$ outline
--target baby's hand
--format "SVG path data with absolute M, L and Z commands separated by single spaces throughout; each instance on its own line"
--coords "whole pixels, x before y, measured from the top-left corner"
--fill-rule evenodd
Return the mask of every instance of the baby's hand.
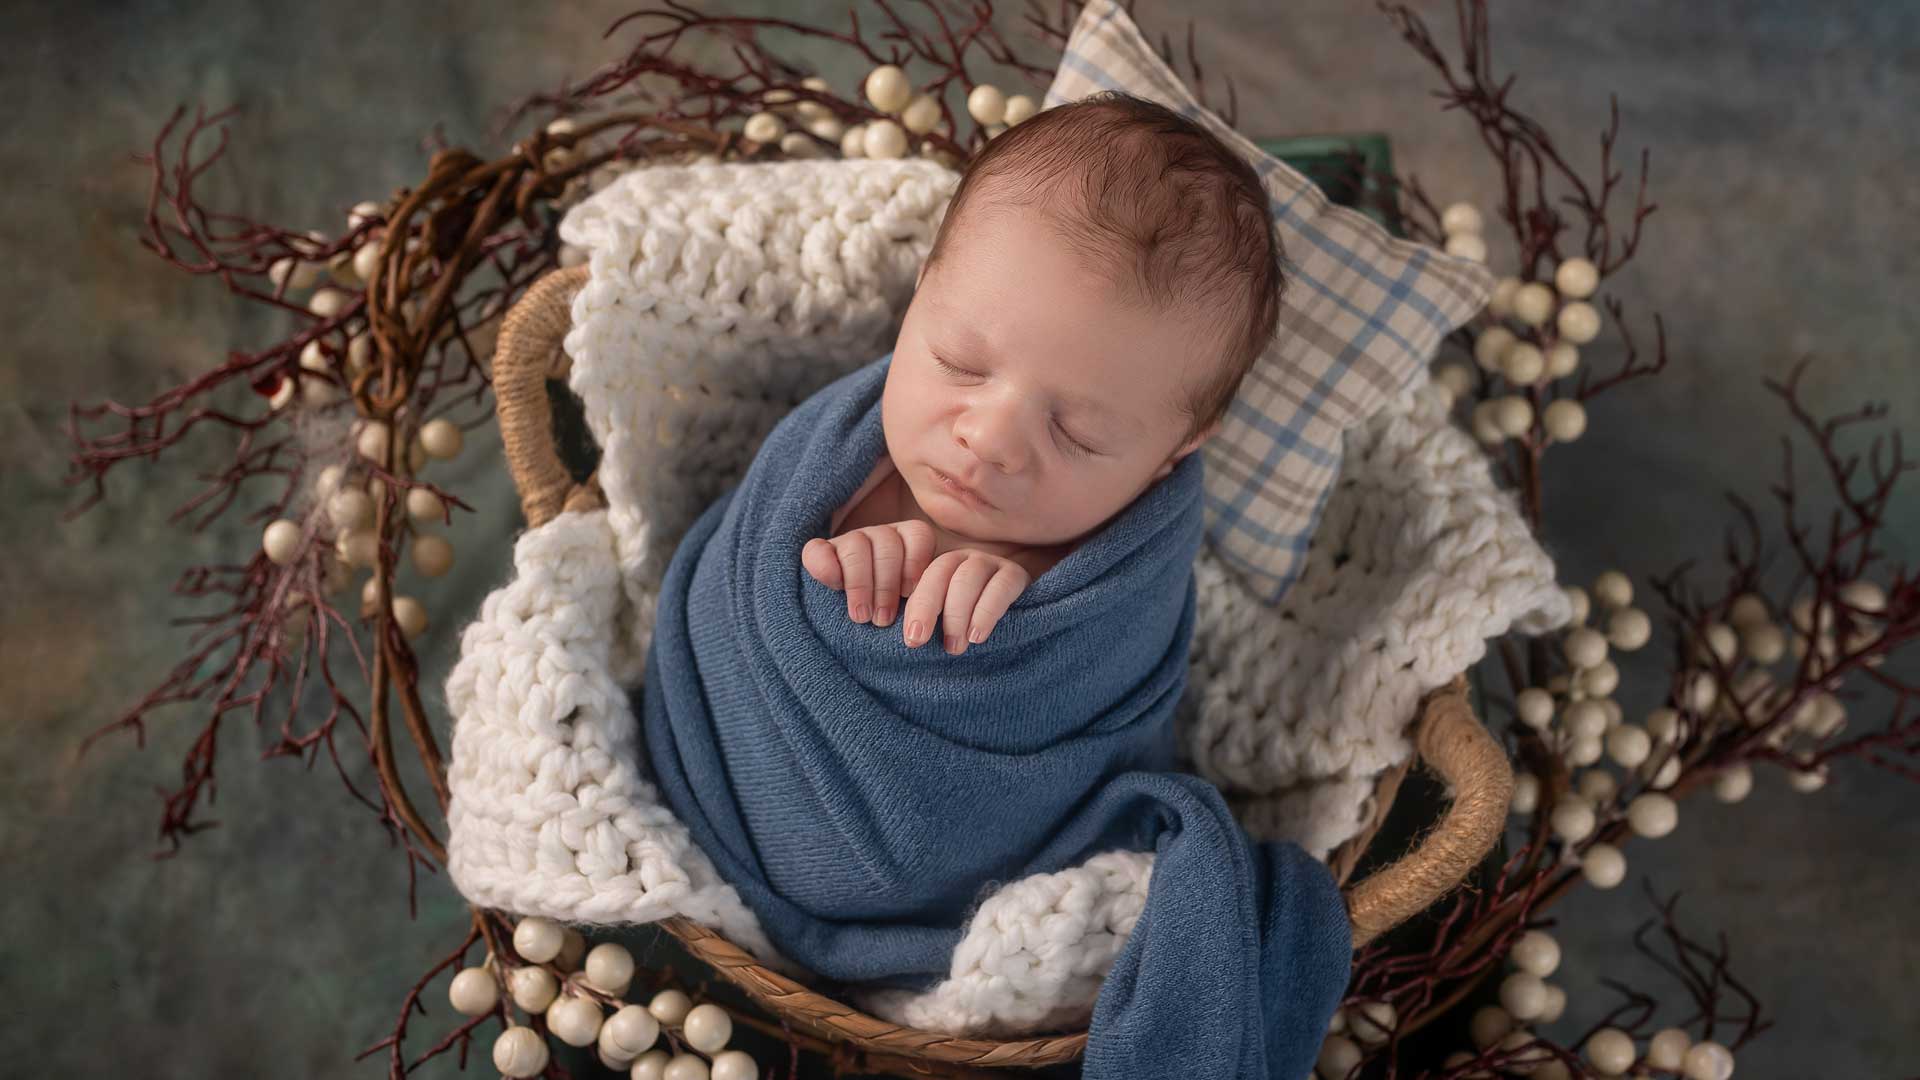
M 916 648 L 929 638 L 935 615 L 941 615 L 946 637 L 944 648 L 952 655 L 962 655 L 969 643 L 984 642 L 1006 610 L 1031 582 L 1029 571 L 1009 558 L 962 547 L 942 554 L 933 560 L 912 590 L 906 609 L 905 644 Z
M 833 538 L 809 540 L 802 550 L 802 564 L 815 579 L 833 589 L 846 591 L 849 617 L 856 622 L 867 622 L 871 610 L 875 626 L 891 626 L 900 596 L 912 591 L 932 558 L 935 542 L 932 526 L 925 521 L 909 520 L 896 523 L 863 527 Z

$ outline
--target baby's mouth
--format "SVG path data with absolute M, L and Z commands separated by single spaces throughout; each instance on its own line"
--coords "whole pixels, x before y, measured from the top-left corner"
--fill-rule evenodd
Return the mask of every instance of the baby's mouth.
M 977 491 L 961 484 L 951 476 L 934 467 L 928 467 L 940 490 L 963 502 L 983 508 L 991 509 L 995 506 Z

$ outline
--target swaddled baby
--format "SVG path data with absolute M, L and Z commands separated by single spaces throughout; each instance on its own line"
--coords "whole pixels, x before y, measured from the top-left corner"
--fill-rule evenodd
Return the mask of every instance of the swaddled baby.
M 1101 851 L 1153 851 L 1148 896 L 1100 984 L 1082 1070 L 1090 1080 L 1176 1075 L 1299 1078 L 1309 1071 L 1351 968 L 1351 928 L 1333 875 L 1295 844 L 1251 842 L 1211 783 L 1174 769 L 1174 712 L 1186 684 L 1202 523 L 1201 447 L 1275 329 L 1281 273 L 1266 195 L 1249 165 L 1199 127 L 1152 103 L 1110 93 L 1042 112 L 989 143 L 957 187 L 892 352 L 824 387 L 775 425 L 742 480 L 689 528 L 664 575 L 643 692 L 645 761 L 664 798 L 783 955 L 832 985 L 924 990 L 947 974 L 972 912 L 995 885 L 1080 866 Z M 918 649 L 939 632 L 949 656 Z M 1077 948 L 1038 936 L 1031 949 Z
M 887 449 L 862 487 L 832 519 L 833 538 L 808 542 L 802 562 L 815 579 L 846 592 L 849 618 L 890 627 L 898 614 L 907 645 L 924 644 L 942 611 L 949 654 L 984 640 L 1020 591 L 1216 433 L 1243 377 L 1273 336 L 1282 282 L 1266 195 L 1250 166 L 1201 128 L 1156 105 L 1114 92 L 1048 110 L 988 145 L 961 180 L 920 277 L 896 343 L 881 405 Z

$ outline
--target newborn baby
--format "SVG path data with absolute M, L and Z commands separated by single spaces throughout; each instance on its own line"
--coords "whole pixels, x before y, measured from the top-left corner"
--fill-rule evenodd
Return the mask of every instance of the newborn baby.
M 1046 110 L 1013 137 L 1004 134 L 975 159 L 952 199 L 899 332 L 881 404 L 887 448 L 862 487 L 831 519 L 832 538 L 808 541 L 801 562 L 816 581 L 846 592 L 850 619 L 890 627 L 906 595 L 902 632 L 908 647 L 923 645 L 942 611 L 949 654 L 983 641 L 1023 589 L 1215 434 L 1238 386 L 1274 333 L 1281 277 L 1265 191 L 1249 166 L 1210 136 L 1156 105 L 1114 92 Z
M 1149 891 L 1131 924 L 1035 945 L 1044 962 L 1030 986 L 998 986 L 969 999 L 969 1024 L 1086 1007 L 1090 976 L 1100 973 L 1081 1073 L 1089 1080 L 1175 1075 L 1296 1078 L 1309 1072 L 1351 970 L 1352 930 L 1333 874 L 1296 844 L 1251 842 L 1212 783 L 1175 768 L 1175 709 L 1185 690 L 1197 592 L 1192 565 L 1202 545 L 1202 461 L 1192 453 L 1216 432 L 1241 380 L 1275 333 L 1281 272 L 1266 194 L 1250 165 L 1202 128 L 1148 101 L 1107 93 L 1044 111 L 989 142 L 957 185 L 891 353 L 844 375 L 796 406 L 770 431 L 742 480 L 689 528 L 664 574 L 640 705 L 646 769 L 696 845 L 750 908 L 778 952 L 833 989 L 925 992 L 952 971 L 970 921 L 998 886 L 1078 867 L 1104 851 L 1153 852 Z M 949 654 L 934 672 L 916 651 L 938 628 Z

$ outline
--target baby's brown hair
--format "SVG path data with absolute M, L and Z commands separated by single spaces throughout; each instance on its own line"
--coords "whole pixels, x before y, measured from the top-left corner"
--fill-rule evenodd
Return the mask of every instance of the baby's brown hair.
M 1119 91 L 1106 91 L 1044 110 L 996 136 L 970 161 L 957 186 L 925 263 L 931 274 L 973 198 L 1041 206 L 1070 247 L 1125 294 L 1161 312 L 1218 313 L 1221 329 L 1211 344 L 1224 355 L 1206 378 L 1194 381 L 1180 405 L 1189 422 L 1181 444 L 1224 417 L 1245 375 L 1268 347 L 1277 329 L 1284 253 L 1274 228 L 1268 193 L 1250 163 L 1204 127 L 1159 104 Z

